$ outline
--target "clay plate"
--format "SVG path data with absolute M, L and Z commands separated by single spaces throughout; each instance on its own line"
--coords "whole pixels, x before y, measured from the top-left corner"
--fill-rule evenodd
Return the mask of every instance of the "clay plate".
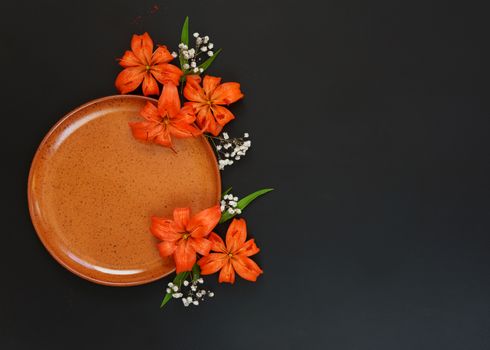
M 32 162 L 28 184 L 28 196 L 31 218 L 39 237 L 46 248 L 59 263 L 72 272 L 90 281 L 110 286 L 127 286 L 141 284 L 156 280 L 174 271 L 172 259 L 161 259 L 156 248 L 156 240 L 149 232 L 150 219 L 152 215 L 171 217 L 173 208 L 190 206 L 194 213 L 218 203 L 221 189 L 220 177 L 215 156 L 208 142 L 202 137 L 175 140 L 174 146 L 177 153 L 158 145 L 141 143 L 132 137 L 128 122 L 139 119 L 139 111 L 147 101 L 157 101 L 139 96 L 112 96 L 90 102 L 69 113 L 52 128 L 41 143 Z

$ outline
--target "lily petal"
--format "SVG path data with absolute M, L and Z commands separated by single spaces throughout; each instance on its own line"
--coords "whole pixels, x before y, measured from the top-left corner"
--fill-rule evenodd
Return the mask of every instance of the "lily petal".
M 201 255 L 205 256 L 208 255 L 211 249 L 212 243 L 208 240 L 204 238 L 196 238 L 190 237 L 189 239 L 189 243 L 195 251 Z
M 139 35 L 133 35 L 131 42 L 131 48 L 134 54 L 138 57 L 140 61 L 146 65 L 150 65 L 153 49 L 153 42 L 151 38 L 147 32 L 143 33 L 145 34 Z
M 230 261 L 230 259 L 229 258 L 222 268 L 219 275 L 219 281 L 220 283 L 225 282 L 233 284 L 235 280 L 235 274 L 234 270 Z
M 219 135 L 222 129 L 222 126 L 217 123 L 215 118 L 211 110 L 211 108 L 207 107 L 209 108 L 203 108 L 198 112 L 196 121 L 202 132 L 208 132 L 215 136 Z
M 192 217 L 189 223 L 188 228 L 191 233 L 191 236 L 195 238 L 208 236 L 207 235 L 216 227 L 221 217 L 220 205 L 217 205 L 212 207 L 205 209 Z
M 192 268 L 196 261 L 196 252 L 189 243 L 188 240 L 181 240 L 178 245 L 173 255 L 176 266 L 176 274 L 184 271 L 188 271 L 192 270 Z
M 240 84 L 235 82 L 228 82 L 222 84 L 215 89 L 211 97 L 214 104 L 224 104 L 228 105 L 244 97 L 244 96 L 240 89 Z
M 197 121 L 200 125 L 204 125 L 208 117 L 213 118 L 212 113 L 211 115 L 210 105 L 199 102 L 186 102 L 185 105 L 192 106 L 194 110 L 196 113 L 196 117 Z
M 180 138 L 186 138 L 199 136 L 201 134 L 201 130 L 200 130 L 193 125 L 192 124 L 182 123 L 173 123 L 170 127 L 170 131 L 173 137 Z
M 200 102 L 190 102 L 188 101 L 184 103 L 184 107 L 187 107 L 192 108 L 194 116 L 195 115 L 203 110 L 207 111 L 210 107 L 209 104 Z
M 173 254 L 177 246 L 174 242 L 163 241 L 163 242 L 158 243 L 157 247 L 161 256 L 163 257 L 167 257 Z
M 173 60 L 174 58 L 169 51 L 166 46 L 162 45 L 161 45 L 154 51 L 151 60 L 151 64 L 152 66 L 157 64 L 166 63 L 167 63 Z
M 242 247 L 246 240 L 247 232 L 246 223 L 244 219 L 233 219 L 232 223 L 229 225 L 226 236 L 226 246 L 229 252 L 234 254 Z
M 162 145 L 160 146 L 168 147 L 172 147 L 171 136 L 167 128 L 167 130 L 166 130 L 164 130 L 156 136 L 153 140 L 156 143 Z
M 157 64 L 151 67 L 150 71 L 157 80 L 161 83 L 165 85 L 171 83 L 175 85 L 178 85 L 181 77 L 184 73 L 176 66 L 171 64 L 165 63 Z
M 250 256 L 257 254 L 260 250 L 256 245 L 254 239 L 249 239 L 251 240 L 246 241 L 244 245 L 234 254 L 239 255 L 241 255 L 249 257 Z
M 190 208 L 186 207 L 188 208 L 175 208 L 173 212 L 173 217 L 176 229 L 180 231 L 180 232 L 184 232 L 187 231 L 187 227 L 189 223 L 190 217 Z
M 210 241 L 211 241 L 212 245 L 211 250 L 217 252 L 228 254 L 228 252 L 225 246 L 225 244 L 221 237 L 215 233 L 213 232 L 211 232 L 207 239 Z
M 145 75 L 145 71 L 143 67 L 138 66 L 136 67 L 130 67 L 126 68 L 120 72 L 116 78 L 115 85 L 121 94 L 125 94 L 135 90 L 139 86 L 143 80 Z
M 201 269 L 201 275 L 207 275 L 215 273 L 221 269 L 227 261 L 228 257 L 227 255 L 220 253 L 211 253 L 203 257 L 197 262 Z
M 190 106 L 184 106 L 176 117 L 171 119 L 170 128 L 171 133 L 173 137 L 179 138 L 183 138 L 194 137 L 199 136 L 202 132 L 192 123 L 195 121 L 195 117 L 193 113 L 193 108 Z
M 226 125 L 229 122 L 234 119 L 235 119 L 234 115 L 226 108 L 218 105 L 214 105 L 212 108 L 214 117 L 219 125 L 222 126 Z
M 121 66 L 126 68 L 129 67 L 141 66 L 144 65 L 132 51 L 127 50 L 123 56 L 120 60 L 119 63 Z
M 219 85 L 221 81 L 221 78 L 206 75 L 203 80 L 203 89 L 205 92 L 207 97 L 210 98 L 215 90 Z
M 134 138 L 145 142 L 150 141 L 159 133 L 161 132 L 162 127 L 159 123 L 152 121 L 146 121 L 142 122 L 130 122 L 128 123 L 131 129 Z
M 172 224 L 173 224 L 171 220 L 164 219 L 157 217 L 151 217 L 151 223 L 150 230 L 153 235 L 159 239 L 163 241 L 175 242 L 180 239 L 182 235 L 176 231 Z
M 142 117 L 149 121 L 161 122 L 161 118 L 157 108 L 153 103 L 148 101 L 145 106 L 141 109 L 140 114 Z
M 163 90 L 158 102 L 158 109 L 161 116 L 166 116 L 173 117 L 177 116 L 180 110 L 180 99 L 178 91 L 177 86 L 171 83 L 167 83 L 169 84 L 164 85 Z
M 179 112 L 177 116 L 173 119 L 179 122 L 183 122 L 187 124 L 193 124 L 196 119 L 193 106 L 188 104 L 186 104 Z
M 254 261 L 247 257 L 241 256 L 235 256 L 231 259 L 231 263 L 235 271 L 243 278 L 247 280 L 255 282 L 258 276 L 264 272 L 260 268 Z
M 154 77 L 148 72 L 145 75 L 143 82 L 142 89 L 143 93 L 145 96 L 154 95 L 158 95 L 159 93 L 159 88 L 157 83 Z
M 147 123 L 152 125 L 147 128 L 147 137 L 148 141 L 152 141 L 162 133 L 164 132 L 164 128 L 162 124 L 161 123 L 152 121 Z
M 201 78 L 197 75 L 190 75 L 186 77 L 186 84 L 183 92 L 186 99 L 190 101 L 198 102 L 207 103 L 208 99 L 204 91 L 200 85 Z

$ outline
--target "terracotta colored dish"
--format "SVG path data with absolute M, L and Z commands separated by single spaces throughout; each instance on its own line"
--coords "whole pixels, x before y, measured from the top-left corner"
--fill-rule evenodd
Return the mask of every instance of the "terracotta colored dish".
M 174 271 L 172 259 L 163 260 L 159 255 L 155 245 L 156 241 L 149 231 L 150 219 L 152 215 L 171 217 L 174 207 L 190 206 L 196 212 L 218 203 L 221 189 L 220 177 L 215 156 L 210 146 L 204 137 L 175 140 L 174 145 L 177 152 L 157 145 L 141 143 L 132 137 L 128 122 L 139 118 L 139 111 L 149 98 L 138 96 L 112 96 L 90 102 L 69 113 L 52 128 L 41 143 L 32 162 L 28 184 L 29 208 L 33 224 L 43 244 L 55 259 L 66 268 L 79 276 L 96 283 L 114 286 L 127 286 L 141 284 L 156 280 Z

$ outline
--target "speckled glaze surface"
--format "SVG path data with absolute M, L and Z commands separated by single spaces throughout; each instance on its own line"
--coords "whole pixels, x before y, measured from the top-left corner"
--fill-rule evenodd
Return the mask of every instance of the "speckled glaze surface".
M 161 259 L 155 246 L 156 241 L 149 232 L 151 215 L 171 217 L 173 208 L 188 206 L 195 212 L 216 204 L 219 200 L 221 188 L 220 177 L 213 151 L 204 137 L 175 140 L 174 146 L 177 153 L 158 145 L 141 143 L 132 137 L 128 122 L 139 118 L 139 111 L 146 101 L 157 101 L 139 96 L 112 96 L 90 102 L 69 113 L 52 128 L 40 145 L 32 163 L 28 184 L 29 209 L 34 226 L 42 242 L 54 258 L 70 271 L 88 280 L 105 285 L 124 286 L 143 284 L 160 278 L 172 272 L 175 268 L 171 259 Z

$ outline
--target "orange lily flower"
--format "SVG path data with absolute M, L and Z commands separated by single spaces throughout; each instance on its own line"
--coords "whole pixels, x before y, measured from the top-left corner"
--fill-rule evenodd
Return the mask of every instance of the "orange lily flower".
M 139 114 L 146 120 L 141 122 L 129 122 L 134 137 L 140 140 L 153 142 L 163 146 L 172 148 L 172 137 L 179 138 L 184 138 L 201 135 L 201 131 L 194 126 L 195 117 L 194 112 L 191 106 L 185 106 L 181 108 L 180 100 L 177 87 L 172 83 L 165 85 L 157 107 L 151 102 L 147 102 Z
M 152 222 L 150 230 L 153 235 L 163 241 L 158 244 L 159 253 L 163 257 L 173 255 L 176 267 L 176 273 L 191 270 L 196 261 L 196 253 L 203 255 L 208 255 L 212 245 L 210 241 L 205 238 L 219 222 L 221 215 L 220 206 L 214 206 L 204 210 L 191 217 L 191 213 L 190 208 L 176 208 L 173 212 L 173 220 L 156 217 L 152 217 Z
M 119 63 L 125 69 L 118 74 L 115 83 L 116 87 L 123 95 L 134 90 L 143 82 L 142 89 L 145 96 L 159 94 L 159 88 L 157 81 L 165 85 L 170 82 L 178 86 L 179 80 L 183 73 L 177 66 L 169 64 L 174 58 L 167 49 L 166 46 L 159 46 L 153 53 L 153 41 L 147 32 L 142 35 L 133 35 L 131 42 L 131 51 L 126 51 Z
M 227 230 L 226 239 L 226 246 L 221 237 L 214 233 L 210 234 L 209 239 L 212 243 L 211 250 L 215 252 L 201 258 L 198 262 L 201 269 L 201 274 L 204 275 L 212 274 L 220 270 L 219 278 L 219 282 L 235 283 L 235 271 L 243 278 L 250 281 L 256 281 L 257 277 L 263 272 L 257 264 L 248 257 L 256 254 L 260 251 L 253 239 L 246 241 L 247 234 L 246 223 L 244 219 L 234 219 Z
M 210 76 L 204 76 L 202 87 L 200 86 L 201 78 L 197 75 L 191 75 L 186 78 L 187 83 L 184 89 L 184 94 L 185 98 L 190 101 L 185 104 L 193 106 L 196 112 L 197 119 L 197 123 L 203 132 L 208 132 L 216 136 L 220 133 L 224 125 L 236 117 L 223 105 L 228 105 L 244 97 L 240 89 L 240 84 L 235 82 L 229 82 L 220 84 L 221 78 Z

